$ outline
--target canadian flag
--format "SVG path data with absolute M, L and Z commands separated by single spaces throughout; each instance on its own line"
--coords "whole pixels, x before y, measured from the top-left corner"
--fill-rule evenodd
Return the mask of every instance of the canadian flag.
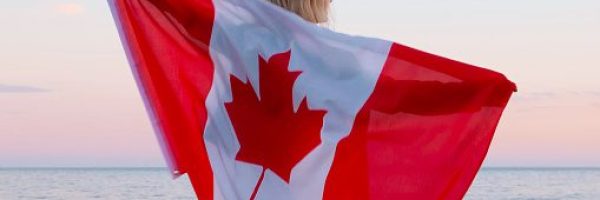
M 176 176 L 188 174 L 199 199 L 461 199 L 471 184 L 484 159 L 503 110 L 516 87 L 501 74 L 427 53 L 388 41 L 340 34 L 304 21 L 299 17 L 262 0 L 109 0 L 136 78 L 170 167 Z

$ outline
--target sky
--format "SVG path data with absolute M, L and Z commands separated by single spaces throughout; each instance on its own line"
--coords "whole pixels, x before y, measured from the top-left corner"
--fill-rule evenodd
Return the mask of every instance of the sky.
M 490 167 L 600 167 L 600 36 L 600 1 L 594 0 L 457 0 L 451 1 L 429 0 L 355 0 L 336 0 L 333 5 L 333 19 L 330 26 L 334 30 L 350 34 L 382 38 L 504 73 L 519 86 L 502 119 L 484 165 Z M 30 0 L 26 1 L 3 1 L 0 5 L 0 167 L 163 167 L 165 164 L 119 40 L 111 14 L 105 1 L 73 0 Z

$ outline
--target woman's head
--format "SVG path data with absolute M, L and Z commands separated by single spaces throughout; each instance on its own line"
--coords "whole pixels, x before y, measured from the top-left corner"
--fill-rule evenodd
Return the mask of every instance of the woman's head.
M 315 23 L 323 23 L 328 21 L 329 13 L 329 5 L 332 0 L 267 0 L 279 6 L 297 14 L 306 20 Z

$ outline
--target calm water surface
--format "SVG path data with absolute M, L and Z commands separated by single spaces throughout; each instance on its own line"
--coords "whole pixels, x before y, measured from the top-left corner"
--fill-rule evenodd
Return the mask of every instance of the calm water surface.
M 162 199 L 195 199 L 194 195 L 188 180 L 184 177 L 172 181 L 166 169 L 0 169 L 0 200 L 25 199 Z M 481 171 L 465 199 L 499 199 L 503 200 L 522 199 L 600 199 L 600 169 L 528 169 L 488 168 Z

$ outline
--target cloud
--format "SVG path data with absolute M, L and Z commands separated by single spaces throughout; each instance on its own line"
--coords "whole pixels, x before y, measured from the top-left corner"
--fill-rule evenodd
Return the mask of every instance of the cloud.
M 519 101 L 537 101 L 544 100 L 555 99 L 562 95 L 556 92 L 522 92 L 520 93 L 516 93 L 513 98 L 514 100 Z
M 600 90 L 583 90 L 579 91 L 575 90 L 569 90 L 565 91 L 555 91 L 533 92 L 519 92 L 514 95 L 513 99 L 517 101 L 530 101 L 535 102 L 546 101 L 550 101 L 563 99 L 595 99 L 600 97 Z
M 590 91 L 589 94 L 597 97 L 600 97 L 600 91 Z
M 542 110 L 546 110 L 569 107 L 578 107 L 585 106 L 596 109 L 600 107 L 600 90 L 560 90 L 558 89 L 554 91 L 533 91 L 516 93 L 510 101 L 518 105 L 517 106 L 516 111 L 521 112 L 525 112 Z
M 32 93 L 43 92 L 47 92 L 48 90 L 40 88 L 28 86 L 12 85 L 6 85 L 0 84 L 0 93 Z
M 82 5 L 73 3 L 67 3 L 63 4 L 60 4 L 55 7 L 55 11 L 61 14 L 68 15 L 78 15 L 83 13 L 84 12 L 84 8 Z

